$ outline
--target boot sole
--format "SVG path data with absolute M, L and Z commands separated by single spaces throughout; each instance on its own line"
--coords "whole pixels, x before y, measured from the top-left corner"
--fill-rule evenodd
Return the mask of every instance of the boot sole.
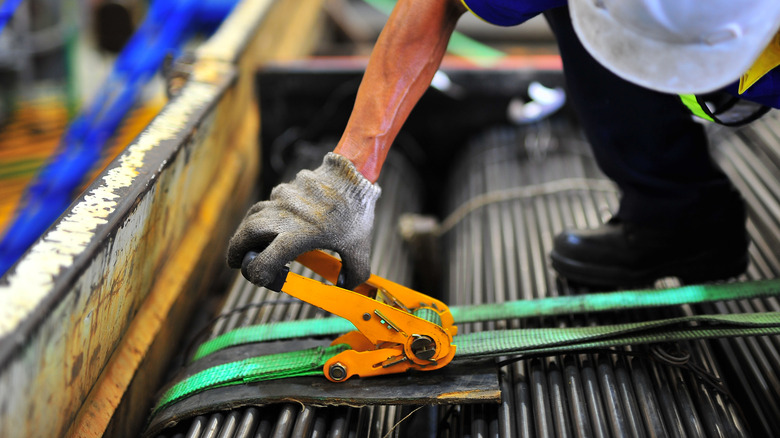
M 724 262 L 724 254 L 705 254 L 642 270 L 634 270 L 618 267 L 590 264 L 562 257 L 553 251 L 550 255 L 553 267 L 560 275 L 568 280 L 585 285 L 604 287 L 624 287 L 651 286 L 656 280 L 667 277 L 676 277 L 684 284 L 690 284 L 729 279 L 740 275 L 746 271 L 748 264 L 748 258 L 745 253 L 741 257 L 733 258 Z

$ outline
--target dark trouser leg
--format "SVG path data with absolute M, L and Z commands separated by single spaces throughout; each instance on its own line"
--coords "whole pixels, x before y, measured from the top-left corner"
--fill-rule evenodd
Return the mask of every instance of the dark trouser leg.
M 613 74 L 591 57 L 579 41 L 572 27 L 567 7 L 549 10 L 545 15 L 556 35 L 565 70 L 569 99 L 578 114 L 599 166 L 620 188 L 623 194 L 618 217 L 625 221 L 661 228 L 699 227 L 702 220 L 710 221 L 728 213 L 740 203 L 728 179 L 713 163 L 708 150 L 708 143 L 702 126 L 692 120 L 690 113 L 676 96 L 652 91 L 626 81 Z
M 579 281 L 605 285 L 624 285 L 651 281 L 655 278 L 673 275 L 696 281 L 734 275 L 743 271 L 745 263 L 744 207 L 740 197 L 726 176 L 714 164 L 709 154 L 707 138 L 701 125 L 695 122 L 677 96 L 655 92 L 628 82 L 616 76 L 592 58 L 579 41 L 571 25 L 568 7 L 549 10 L 545 15 L 556 35 L 565 71 L 569 100 L 578 114 L 599 166 L 621 188 L 622 196 L 616 220 L 595 231 L 567 231 L 556 238 L 552 257 L 554 266 L 562 275 Z

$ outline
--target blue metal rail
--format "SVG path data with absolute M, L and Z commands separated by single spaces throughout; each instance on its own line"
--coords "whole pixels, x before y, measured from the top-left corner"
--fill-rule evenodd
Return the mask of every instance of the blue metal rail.
M 101 152 L 128 112 L 137 101 L 144 85 L 153 77 L 169 54 L 176 56 L 185 42 L 194 34 L 199 32 L 212 33 L 236 4 L 238 0 L 158 0 L 151 4 L 145 19 L 119 55 L 108 78 L 104 82 L 91 103 L 73 120 L 64 134 L 54 155 L 27 188 L 13 221 L 0 242 L 0 276 L 7 272 L 29 247 L 69 206 L 77 189 L 83 184 L 85 178 L 100 158 Z M 14 0 L 7 0 L 0 11 L 13 7 Z

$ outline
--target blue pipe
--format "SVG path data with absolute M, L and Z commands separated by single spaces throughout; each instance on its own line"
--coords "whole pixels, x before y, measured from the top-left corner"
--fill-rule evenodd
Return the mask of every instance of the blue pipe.
M 23 0 L 5 0 L 0 7 L 0 33 L 1 33 L 8 21 L 13 15 L 13 14 L 19 5 Z
M 138 99 L 143 87 L 155 74 L 168 54 L 177 55 L 184 43 L 196 32 L 213 32 L 235 6 L 238 0 L 158 0 L 151 5 L 145 19 L 118 56 L 109 76 L 98 91 L 91 104 L 70 123 L 54 155 L 28 187 L 14 220 L 0 242 L 0 277 L 4 274 L 43 233 L 69 206 L 77 189 L 81 187 L 85 178 L 99 160 L 104 147 Z

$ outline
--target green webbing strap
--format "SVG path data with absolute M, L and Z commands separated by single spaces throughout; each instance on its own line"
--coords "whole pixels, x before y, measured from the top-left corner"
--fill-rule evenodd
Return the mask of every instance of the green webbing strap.
M 780 280 L 774 279 L 751 282 L 688 286 L 659 290 L 646 290 L 611 292 L 515 301 L 502 303 L 465 306 L 452 306 L 450 309 L 456 324 L 485 321 L 519 318 L 563 315 L 602 311 L 633 309 L 743 299 L 749 299 L 780 295 Z M 214 352 L 228 347 L 247 343 L 304 337 L 328 336 L 356 329 L 348 320 L 336 317 L 318 319 L 282 322 L 238 328 L 201 344 L 192 360 L 196 360 Z
M 749 299 L 780 295 L 780 279 L 771 279 L 752 282 L 747 282 L 685 286 L 674 288 L 613 292 L 542 298 L 543 299 L 514 301 L 503 303 L 466 306 L 450 308 L 456 323 L 461 323 L 543 316 L 551 316 L 604 311 L 610 311 L 723 301 L 739 299 Z
M 240 327 L 205 342 L 198 347 L 192 359 L 194 361 L 220 350 L 233 346 L 249 343 L 286 339 L 293 339 L 303 337 L 311 337 L 326 336 L 348 332 L 356 329 L 352 323 L 345 319 L 338 317 L 329 317 L 327 318 L 277 322 L 268 324 Z
M 457 347 L 455 359 L 491 358 L 511 354 L 551 354 L 577 350 L 697 339 L 780 334 L 780 311 L 759 314 L 703 315 L 681 317 L 662 320 L 599 326 L 560 328 L 516 329 L 472 333 L 455 337 L 454 342 Z M 324 348 L 320 347 L 306 350 L 256 357 L 216 366 L 197 373 L 179 382 L 165 392 L 156 409 L 160 410 L 179 400 L 208 389 L 235 384 L 310 375 L 322 375 L 322 368 L 328 359 L 349 348 L 346 344 Z
M 327 360 L 339 353 L 348 349 L 348 345 L 342 344 L 328 347 L 319 347 L 303 350 L 256 357 L 219 365 L 209 368 L 194 374 L 176 383 L 164 393 L 158 405 L 157 410 L 161 409 L 177 401 L 208 389 L 231 385 L 267 380 L 313 375 L 322 375 L 322 369 Z
M 650 321 L 598 326 L 555 328 L 531 328 L 477 332 L 455 338 L 454 342 L 457 346 L 455 358 L 495 357 L 511 354 L 552 353 L 585 348 L 605 348 L 629 345 L 722 337 L 747 336 L 780 334 L 780 311 L 766 313 L 721 315 L 697 315 Z

